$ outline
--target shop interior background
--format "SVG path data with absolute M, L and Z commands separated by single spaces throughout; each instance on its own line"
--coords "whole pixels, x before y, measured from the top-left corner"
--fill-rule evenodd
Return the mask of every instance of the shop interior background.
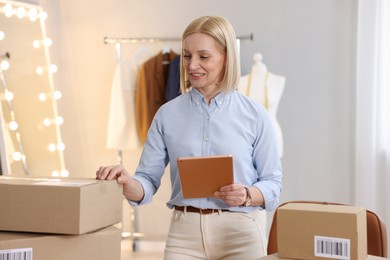
M 358 0 L 243 0 L 200 0 L 191 2 L 180 0 L 112 0 L 108 1 L 76 0 L 32 0 L 27 2 L 40 5 L 48 14 L 46 22 L 47 35 L 54 41 L 50 51 L 51 62 L 58 66 L 58 71 L 54 76 L 54 86 L 62 92 L 62 98 L 57 104 L 59 114 L 65 119 L 60 131 L 66 148 L 64 154 L 65 165 L 70 177 L 93 177 L 98 166 L 118 163 L 118 151 L 105 148 L 111 87 L 116 61 L 115 44 L 104 44 L 104 37 L 168 37 L 179 38 L 186 25 L 196 17 L 204 15 L 223 15 L 232 23 L 238 36 L 253 35 L 253 40 L 242 40 L 240 48 L 243 76 L 250 72 L 254 53 L 261 53 L 270 72 L 284 76 L 286 80 L 285 88 L 278 111 L 278 120 L 282 129 L 284 141 L 284 153 L 282 160 L 284 172 L 282 201 L 293 200 L 316 200 L 352 204 L 356 202 L 355 177 L 355 159 L 356 49 Z M 147 237 L 165 238 L 171 213 L 164 204 L 170 193 L 169 177 L 166 173 L 161 187 L 152 204 L 139 208 L 139 230 Z M 128 55 L 144 46 L 155 52 L 167 45 L 174 50 L 180 51 L 180 42 L 166 42 L 162 43 L 140 43 L 123 45 L 123 55 Z M 140 154 L 140 148 L 122 152 L 123 164 L 131 172 L 135 170 Z M 390 218 L 389 208 L 379 212 L 387 222 Z

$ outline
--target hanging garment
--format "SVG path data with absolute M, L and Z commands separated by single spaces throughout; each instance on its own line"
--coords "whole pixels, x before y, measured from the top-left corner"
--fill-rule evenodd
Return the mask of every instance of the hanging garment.
M 163 53 L 162 51 L 148 60 L 143 64 L 138 75 L 135 93 L 135 110 L 137 130 L 139 138 L 142 144 L 145 142 L 147 133 L 154 116 L 160 106 L 166 102 L 165 94 L 166 82 L 170 63 L 178 56 L 173 50 L 168 53 Z
M 169 67 L 168 77 L 167 81 L 165 94 L 166 102 L 170 101 L 171 100 L 180 95 L 180 55 L 178 55 L 171 63 Z
M 149 49 L 142 47 L 135 52 L 130 58 L 122 61 L 116 65 L 112 85 L 109 110 L 108 127 L 106 143 L 106 147 L 109 149 L 122 150 L 134 149 L 140 147 L 140 142 L 136 131 L 134 101 L 134 94 L 136 83 L 136 78 L 143 63 L 154 54 Z

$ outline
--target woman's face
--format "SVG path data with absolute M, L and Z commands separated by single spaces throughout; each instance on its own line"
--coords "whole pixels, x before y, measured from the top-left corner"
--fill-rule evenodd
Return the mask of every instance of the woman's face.
M 197 88 L 202 93 L 211 93 L 217 87 L 217 83 L 220 82 L 223 77 L 225 60 L 225 54 L 218 50 L 216 42 L 211 36 L 201 33 L 195 33 L 186 37 L 183 42 L 183 63 L 187 77 L 193 87 Z

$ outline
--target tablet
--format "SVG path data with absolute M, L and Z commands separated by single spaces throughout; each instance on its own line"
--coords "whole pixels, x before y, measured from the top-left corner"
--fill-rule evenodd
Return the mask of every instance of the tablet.
M 187 157 L 181 157 L 177 158 L 177 165 L 181 183 L 183 198 L 197 198 L 212 197 L 214 192 L 220 189 L 220 187 L 234 183 L 233 170 L 233 155 L 215 155 L 213 156 Z

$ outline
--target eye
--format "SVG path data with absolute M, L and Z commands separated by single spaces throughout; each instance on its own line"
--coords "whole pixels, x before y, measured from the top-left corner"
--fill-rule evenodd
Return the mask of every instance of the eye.
M 183 55 L 183 58 L 186 59 L 190 59 L 191 57 L 191 55 Z
M 203 55 L 199 57 L 202 59 L 209 59 L 209 56 L 205 56 Z

